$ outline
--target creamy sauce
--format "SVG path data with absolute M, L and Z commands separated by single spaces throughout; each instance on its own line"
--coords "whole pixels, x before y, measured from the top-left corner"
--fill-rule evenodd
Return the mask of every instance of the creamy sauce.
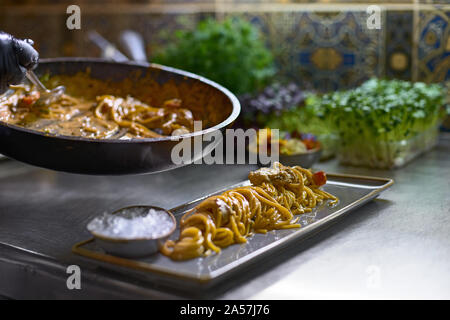
M 185 134 L 193 131 L 193 116 L 190 110 L 182 107 L 182 101 L 178 99 L 166 100 L 162 107 L 153 107 L 130 96 L 125 98 L 108 95 L 98 96 L 93 100 L 67 95 L 63 95 L 57 102 L 47 105 L 39 100 L 40 94 L 29 86 L 22 85 L 10 87 L 16 91 L 10 96 L 0 102 L 0 121 L 17 125 L 51 134 L 58 135 L 78 136 L 98 139 L 119 138 L 118 133 L 129 138 L 155 138 L 164 136 Z

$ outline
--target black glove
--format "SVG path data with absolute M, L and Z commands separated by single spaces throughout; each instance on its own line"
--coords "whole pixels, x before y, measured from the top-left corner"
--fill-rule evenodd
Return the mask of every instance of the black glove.
M 33 69 L 38 65 L 39 53 L 32 47 L 33 43 L 31 40 L 19 40 L 8 34 L 0 31 L 0 94 L 7 90 L 9 85 L 21 83 L 24 79 L 27 70 Z

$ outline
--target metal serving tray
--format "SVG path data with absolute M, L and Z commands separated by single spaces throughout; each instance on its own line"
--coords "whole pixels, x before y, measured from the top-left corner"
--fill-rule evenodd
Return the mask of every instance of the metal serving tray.
M 249 238 L 247 243 L 232 245 L 222 250 L 220 254 L 214 254 L 208 257 L 194 259 L 186 261 L 174 261 L 160 254 L 141 259 L 128 259 L 110 255 L 102 251 L 96 244 L 94 239 L 89 239 L 76 244 L 72 247 L 73 252 L 85 257 L 98 260 L 102 266 L 119 270 L 141 277 L 150 278 L 154 281 L 164 284 L 181 286 L 185 287 L 189 285 L 208 287 L 224 279 L 261 258 L 275 252 L 283 247 L 313 234 L 328 226 L 338 218 L 358 207 L 377 197 L 382 191 L 394 184 L 392 179 L 336 174 L 327 174 L 328 181 L 323 189 L 339 198 L 339 203 L 331 208 L 326 202 L 311 212 L 300 216 L 301 228 L 271 231 L 266 234 L 256 234 Z M 178 219 L 187 211 L 209 196 L 214 195 L 238 186 L 249 185 L 248 181 L 235 185 L 174 208 L 170 210 Z M 178 238 L 178 229 L 172 237 Z

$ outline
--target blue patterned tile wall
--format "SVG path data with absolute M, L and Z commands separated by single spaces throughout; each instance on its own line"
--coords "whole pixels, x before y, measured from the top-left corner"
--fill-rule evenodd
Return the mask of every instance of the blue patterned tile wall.
M 435 6 L 434 10 L 422 10 L 418 13 L 417 34 L 418 39 L 416 67 L 416 78 L 429 82 L 442 82 L 450 79 L 450 10 L 440 6 Z
M 308 12 L 302 14 L 298 22 L 295 26 L 295 31 L 292 36 L 291 57 L 291 66 L 295 73 L 295 77 L 300 82 L 311 83 L 314 88 L 325 91 L 355 86 L 371 77 L 384 75 L 384 33 L 379 30 L 369 30 L 366 26 L 366 12 L 340 12 L 320 13 Z
M 34 39 L 42 57 L 69 56 L 98 56 L 99 52 L 86 38 L 88 30 L 95 29 L 109 40 L 117 43 L 119 31 L 130 27 L 142 33 L 146 41 L 149 55 L 157 48 L 165 45 L 168 35 L 181 28 L 193 28 L 198 21 L 206 17 L 241 16 L 259 26 L 276 58 L 280 79 L 293 80 L 304 86 L 324 91 L 355 86 L 372 76 L 430 81 L 449 81 L 450 59 L 450 0 L 419 0 L 420 4 L 410 5 L 411 0 L 396 0 L 402 7 L 390 7 L 388 1 L 382 8 L 381 16 L 382 26 L 380 30 L 367 28 L 367 14 L 362 0 L 349 1 L 329 0 L 337 4 L 329 7 L 322 3 L 303 7 L 299 3 L 316 2 L 311 0 L 264 0 L 244 1 L 250 5 L 244 10 L 234 10 L 217 13 L 209 6 L 182 6 L 185 1 L 160 0 L 156 1 L 134 1 L 135 5 L 124 11 L 115 6 L 105 6 L 105 12 L 83 8 L 82 31 L 70 31 L 65 28 L 66 11 L 59 12 L 56 8 L 50 13 L 30 8 L 21 13 L 17 4 L 13 11 L 0 7 L 0 28 L 21 37 L 29 37 Z M 288 3 L 289 10 L 280 8 L 280 3 Z M 172 7 L 168 11 L 164 9 L 163 3 L 169 3 Z M 359 3 L 359 8 L 341 3 Z M 259 2 L 265 3 L 264 10 L 259 9 Z M 144 4 L 159 3 L 159 7 Z M 376 2 L 367 0 L 367 6 Z M 127 2 L 119 0 L 115 3 Z
M 413 11 L 387 11 L 386 28 L 386 57 L 385 62 L 386 78 L 396 78 L 406 80 L 411 80 L 412 74 L 411 70 L 412 66 L 413 34 Z
M 326 91 L 338 88 L 352 87 L 371 77 L 384 75 L 384 33 L 380 30 L 368 30 L 366 24 L 367 13 L 361 11 L 351 12 L 306 12 L 279 12 L 234 14 L 243 16 L 253 23 L 259 26 L 266 37 L 268 45 L 274 53 L 281 78 L 297 82 L 306 87 L 312 87 L 321 91 Z

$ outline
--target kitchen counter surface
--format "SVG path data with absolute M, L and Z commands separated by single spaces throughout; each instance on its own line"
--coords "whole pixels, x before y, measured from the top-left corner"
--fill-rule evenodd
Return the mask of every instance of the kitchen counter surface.
M 131 204 L 149 204 L 169 208 L 244 180 L 254 166 L 238 165 L 194 165 L 168 172 L 152 175 L 111 177 L 87 176 L 59 173 L 26 165 L 12 160 L 0 160 L 0 296 L 11 298 L 198 298 L 227 299 L 302 299 L 393 298 L 450 299 L 450 134 L 441 134 L 440 143 L 431 151 L 404 167 L 393 171 L 371 170 L 363 168 L 341 166 L 334 160 L 319 163 L 314 167 L 329 172 L 344 173 L 394 178 L 395 185 L 382 193 L 379 198 L 352 212 L 327 229 L 312 237 L 288 247 L 247 272 L 204 292 L 198 292 L 194 295 L 153 285 L 98 266 L 95 262 L 84 259 L 71 253 L 72 244 L 90 237 L 84 226 L 93 216 Z M 82 271 L 81 290 L 68 290 L 66 284 L 67 276 L 66 267 L 73 264 L 79 265 Z

